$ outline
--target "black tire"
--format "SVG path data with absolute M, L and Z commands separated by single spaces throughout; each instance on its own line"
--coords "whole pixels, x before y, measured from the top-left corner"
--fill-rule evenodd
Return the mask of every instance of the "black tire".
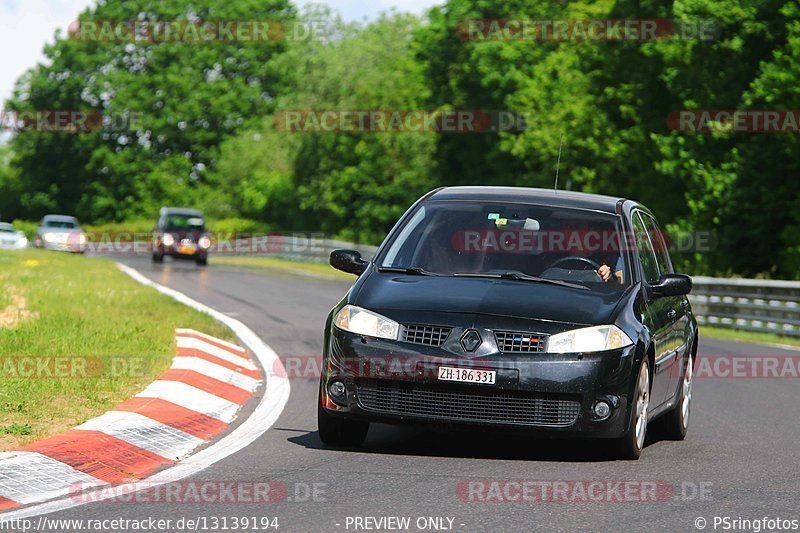
M 350 420 L 329 415 L 322 406 L 320 401 L 318 401 L 318 429 L 320 437 L 323 443 L 330 446 L 341 447 L 356 447 L 361 445 L 365 439 L 369 428 L 369 422 Z
M 208 258 L 207 257 L 203 257 L 201 258 L 197 258 L 196 260 L 196 264 L 199 266 L 207 266 L 208 262 Z
M 163 263 L 164 257 L 164 255 L 162 254 L 158 254 L 154 253 L 152 256 L 152 262 L 155 263 Z
M 640 366 L 635 385 L 633 398 L 631 402 L 629 428 L 625 435 L 620 439 L 619 446 L 620 455 L 623 459 L 638 460 L 641 455 L 646 437 L 647 425 L 647 417 L 649 405 L 652 378 L 648 362 L 645 358 Z M 640 418 L 643 427 L 639 429 Z M 642 410 L 641 401 L 645 402 Z
M 688 430 L 690 418 L 690 408 L 692 396 L 692 390 L 693 358 L 690 352 L 687 358 L 681 377 L 681 388 L 675 406 L 667 413 L 663 417 L 660 425 L 665 437 L 671 440 L 682 440 L 686 437 Z

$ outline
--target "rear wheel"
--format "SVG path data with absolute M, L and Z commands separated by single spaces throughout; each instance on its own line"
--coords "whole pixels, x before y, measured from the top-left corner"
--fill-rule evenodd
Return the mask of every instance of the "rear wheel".
M 664 431 L 667 437 L 673 440 L 683 440 L 688 432 L 692 394 L 693 359 L 690 352 L 687 357 L 684 373 L 681 384 L 681 390 L 678 400 L 672 410 L 665 415 L 663 419 L 663 425 Z
M 152 262 L 155 263 L 163 263 L 164 258 L 164 254 L 160 254 L 154 253 L 152 256 Z
M 203 257 L 201 258 L 197 258 L 196 262 L 198 266 L 205 266 L 208 264 L 208 260 L 207 257 Z
M 330 446 L 355 447 L 362 444 L 367 434 L 369 427 L 369 422 L 350 420 L 329 415 L 322 406 L 321 399 L 318 403 L 318 428 L 320 437 L 323 443 Z
M 623 458 L 628 459 L 637 460 L 641 455 L 646 436 L 647 428 L 647 420 L 650 397 L 650 370 L 647 360 L 644 360 L 641 365 L 637 379 L 630 411 L 630 418 L 629 430 L 622 438 L 620 442 L 620 451 Z

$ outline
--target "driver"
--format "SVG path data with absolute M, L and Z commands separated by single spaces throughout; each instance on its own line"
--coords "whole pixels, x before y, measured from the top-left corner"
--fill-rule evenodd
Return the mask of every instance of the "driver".
M 624 279 L 623 264 L 621 256 L 616 256 L 616 260 L 612 275 L 612 270 L 604 260 L 596 271 L 602 280 L 607 283 L 615 281 L 622 285 Z M 564 228 L 565 232 L 586 232 L 594 228 L 589 222 L 590 221 L 583 219 L 565 221 Z
M 617 259 L 615 266 L 613 270 L 614 275 L 612 278 L 612 270 L 607 264 L 603 263 L 597 270 L 597 272 L 604 282 L 610 282 L 615 279 L 619 284 L 623 283 L 624 276 L 622 259 L 620 255 Z

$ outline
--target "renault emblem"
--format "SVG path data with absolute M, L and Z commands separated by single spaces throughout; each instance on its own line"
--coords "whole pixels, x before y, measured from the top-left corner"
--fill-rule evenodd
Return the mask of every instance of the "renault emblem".
M 482 344 L 482 339 L 480 335 L 475 329 L 470 329 L 465 332 L 460 341 L 462 346 L 466 352 L 473 352 Z

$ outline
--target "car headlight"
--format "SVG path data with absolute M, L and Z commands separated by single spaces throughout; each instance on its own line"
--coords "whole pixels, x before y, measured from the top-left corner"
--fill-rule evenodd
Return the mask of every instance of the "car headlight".
M 174 237 L 170 234 L 167 233 L 162 236 L 162 241 L 165 246 L 173 246 L 175 242 Z
M 48 232 L 43 235 L 43 238 L 46 242 L 51 243 L 55 241 L 56 240 L 56 236 L 54 233 Z
M 79 244 L 82 246 L 86 244 L 87 242 L 87 237 L 85 233 L 81 233 L 79 236 Z
M 207 236 L 203 236 L 198 240 L 198 244 L 201 248 L 206 249 L 210 248 L 211 244 L 211 239 Z
M 356 306 L 346 305 L 337 314 L 334 321 L 335 325 L 341 329 L 357 334 L 362 335 L 397 340 L 399 333 L 399 323 L 378 314 Z
M 546 353 L 564 353 L 597 352 L 622 348 L 634 344 L 629 337 L 615 325 L 604 325 L 577 329 L 553 335 L 548 338 Z
M 19 235 L 18 244 L 21 247 L 25 247 L 28 245 L 28 241 L 27 237 L 23 235 Z

